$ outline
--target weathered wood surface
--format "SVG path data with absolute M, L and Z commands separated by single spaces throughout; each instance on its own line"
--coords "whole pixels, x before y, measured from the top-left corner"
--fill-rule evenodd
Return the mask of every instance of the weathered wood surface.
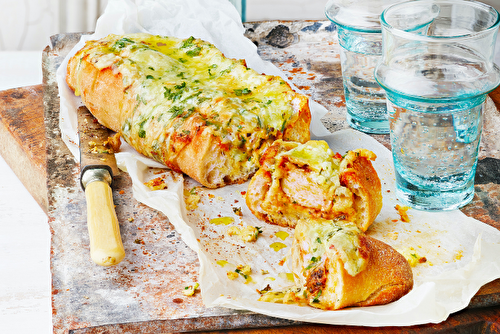
M 253 314 L 222 309 L 213 310 L 204 307 L 199 298 L 186 298 L 178 291 L 196 279 L 198 264 L 195 254 L 184 245 L 165 216 L 137 202 L 132 198 L 129 178 L 125 174 L 118 178 L 114 196 L 124 239 L 130 240 L 127 247 L 132 253 L 124 267 L 101 270 L 80 265 L 87 261 L 88 249 L 79 250 L 80 243 L 72 241 L 82 239 L 86 232 L 83 194 L 77 183 L 78 167 L 59 137 L 57 87 L 51 79 L 51 73 L 79 35 L 61 35 L 54 38 L 55 47 L 44 52 L 44 79 L 48 156 L 43 148 L 44 138 L 38 134 L 33 135 L 34 143 L 22 152 L 34 167 L 39 165 L 34 156 L 48 169 L 43 175 L 49 190 L 47 205 L 50 223 L 53 229 L 52 252 L 54 326 L 56 332 L 92 333 L 113 332 L 137 332 L 144 333 L 260 327 L 268 327 L 246 331 L 253 333 L 314 333 L 337 332 L 358 333 L 377 332 L 402 333 L 450 331 L 455 327 L 468 332 L 493 332 L 499 328 L 500 305 L 500 279 L 483 287 L 471 301 L 470 308 L 453 315 L 443 324 L 381 329 L 347 326 L 303 325 Z M 333 27 L 326 22 L 293 22 L 247 23 L 247 36 L 256 43 L 263 58 L 273 62 L 286 73 L 297 88 L 325 106 L 331 112 L 322 120 L 331 131 L 347 128 L 339 63 L 328 57 L 336 57 L 338 45 L 333 37 Z M 485 121 L 474 201 L 462 210 L 467 214 L 499 229 L 500 213 L 499 159 L 498 108 L 489 108 Z M 41 126 L 33 114 L 43 115 L 40 86 L 6 91 L 0 102 L 1 122 L 8 127 L 17 122 L 16 131 L 9 129 L 10 140 L 24 143 L 24 134 Z M 30 115 L 18 114 L 27 121 L 13 120 L 7 117 L 18 105 Z M 153 245 L 159 240 L 168 240 L 160 254 Z M 388 136 L 373 136 L 388 147 Z M 125 286 L 126 296 L 117 291 L 112 295 L 116 286 Z M 29 98 L 12 99 L 8 96 L 20 96 L 27 93 Z M 94 320 L 85 320 L 82 315 L 96 315 Z M 16 172 L 19 166 L 10 162 L 6 160 Z M 242 330 L 233 330 L 227 333 L 238 333 Z M 294 327 L 280 327 L 293 323 Z
M 0 153 L 42 209 L 47 210 L 46 164 L 45 131 L 43 109 L 43 89 L 41 85 L 0 91 Z

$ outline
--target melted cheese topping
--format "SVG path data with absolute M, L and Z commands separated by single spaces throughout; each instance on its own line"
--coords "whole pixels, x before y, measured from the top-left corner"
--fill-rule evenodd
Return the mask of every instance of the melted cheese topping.
M 193 124 L 199 129 L 201 125 L 208 128 L 221 141 L 220 145 L 226 148 L 230 156 L 245 169 L 251 169 L 258 165 L 259 156 L 255 152 L 262 144 L 262 138 L 278 137 L 296 114 L 294 110 L 293 93 L 287 83 L 278 77 L 262 75 L 245 66 L 244 62 L 226 58 L 220 51 L 211 44 L 195 38 L 182 39 L 144 34 L 133 34 L 122 36 L 111 35 L 99 42 L 101 46 L 87 50 L 90 63 L 100 69 L 111 67 L 115 74 L 122 74 L 124 91 L 136 100 L 136 105 L 133 113 L 123 124 L 121 132 L 125 140 L 135 147 L 134 141 L 147 141 L 153 151 L 148 152 L 151 157 L 161 162 L 174 160 L 175 156 L 195 133 L 193 133 Z M 160 148 L 167 142 L 168 154 Z
M 324 270 L 326 258 L 333 260 L 339 256 L 348 275 L 355 276 L 366 268 L 367 260 L 360 251 L 362 246 L 359 238 L 362 232 L 355 224 L 343 221 L 319 220 L 300 220 L 296 228 L 296 233 L 300 233 L 300 236 L 295 238 L 294 247 L 295 254 L 300 254 L 300 260 L 292 265 L 294 273 L 297 277 L 296 286 L 278 291 L 269 290 L 261 292 L 260 301 L 289 304 L 309 305 L 315 307 L 322 308 L 322 286 L 318 286 L 311 274 L 317 269 L 325 275 Z M 311 286 L 320 288 L 315 291 L 309 291 Z
M 297 146 L 291 150 L 279 153 L 276 157 L 277 162 L 278 161 L 284 158 L 299 167 L 307 166 L 310 170 L 314 172 L 313 179 L 319 184 L 323 184 L 327 187 L 333 186 L 337 187 L 341 185 L 338 180 L 340 161 L 334 157 L 334 154 L 331 150 L 326 142 L 321 140 L 317 141 L 312 140 Z
M 360 252 L 361 245 L 359 237 L 362 232 L 354 223 L 348 222 L 338 222 L 327 220 L 316 220 L 313 222 L 306 222 L 302 224 L 307 224 L 305 231 L 304 241 L 301 246 L 304 252 L 303 264 L 304 266 L 304 271 L 312 270 L 317 266 L 323 263 L 328 256 L 328 252 L 336 252 L 344 264 L 344 268 L 351 276 L 355 276 L 366 267 L 367 261 Z

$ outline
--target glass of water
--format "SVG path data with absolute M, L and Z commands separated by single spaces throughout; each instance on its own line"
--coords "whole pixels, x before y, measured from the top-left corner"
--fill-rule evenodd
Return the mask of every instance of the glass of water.
M 376 80 L 386 92 L 390 127 L 391 144 L 396 176 L 396 194 L 401 201 L 414 208 L 428 210 L 450 210 L 459 208 L 471 201 L 474 195 L 474 179 L 482 127 L 482 111 L 487 94 L 500 84 L 500 69 L 493 62 L 496 37 L 500 20 L 499 14 L 493 7 L 474 1 L 446 0 L 427 1 L 427 0 L 399 3 L 387 8 L 381 15 L 383 42 L 382 58 L 375 71 Z
M 325 15 L 337 26 L 338 39 L 341 47 L 340 52 L 341 66 L 347 114 L 346 118 L 349 125 L 353 128 L 366 133 L 381 134 L 389 134 L 389 127 L 385 92 L 374 79 L 374 69 L 381 57 L 382 49 L 382 38 L 380 20 L 380 15 L 384 9 L 397 0 L 329 0 L 326 6 Z

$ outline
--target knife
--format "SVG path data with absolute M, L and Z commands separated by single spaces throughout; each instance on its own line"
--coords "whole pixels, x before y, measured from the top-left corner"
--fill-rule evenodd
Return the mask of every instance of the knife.
M 90 242 L 90 254 L 93 261 L 97 264 L 103 266 L 110 266 L 118 264 L 125 257 L 125 253 L 120 233 L 120 229 L 114 206 L 111 187 L 113 176 L 119 174 L 113 150 L 107 143 L 109 139 L 108 129 L 101 125 L 89 111 L 86 107 L 79 107 L 77 112 L 80 153 L 80 166 L 81 170 L 80 181 L 85 194 L 87 206 L 87 224 Z

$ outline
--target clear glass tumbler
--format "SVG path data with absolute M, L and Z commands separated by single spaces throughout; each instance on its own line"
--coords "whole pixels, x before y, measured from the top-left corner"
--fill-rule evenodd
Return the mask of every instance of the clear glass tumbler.
M 396 175 L 396 192 L 399 199 L 411 207 L 427 210 L 450 210 L 459 208 L 472 200 L 474 193 L 474 179 L 482 127 L 482 111 L 487 94 L 500 84 L 500 70 L 493 62 L 496 37 L 499 26 L 499 14 L 493 7 L 474 1 L 446 0 L 429 1 L 421 0 L 396 4 L 386 9 L 381 15 L 383 42 L 382 58 L 375 72 L 376 79 L 386 92 L 388 105 L 392 151 Z
M 363 132 L 377 134 L 389 134 L 389 127 L 385 92 L 374 79 L 374 69 L 381 57 L 382 49 L 382 38 L 380 20 L 380 15 L 385 8 L 398 1 L 392 0 L 330 0 L 326 6 L 325 13 L 328 19 L 336 24 L 339 43 L 341 47 L 340 52 L 341 66 L 347 112 L 346 118 L 350 126 Z

